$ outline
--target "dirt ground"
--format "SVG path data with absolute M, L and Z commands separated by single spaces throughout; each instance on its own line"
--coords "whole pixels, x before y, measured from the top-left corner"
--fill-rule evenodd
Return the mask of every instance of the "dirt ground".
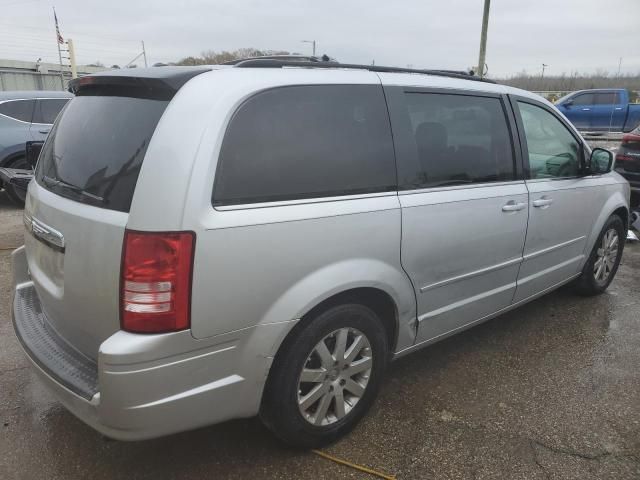
M 627 244 L 620 270 L 607 293 L 595 298 L 580 298 L 566 288 L 394 363 L 389 370 L 380 397 L 371 412 L 349 436 L 325 450 L 329 454 L 407 479 L 640 479 L 640 244 Z M 373 478 L 307 452 L 292 451 L 282 446 L 254 419 L 240 420 L 152 441 L 125 443 L 105 439 L 71 415 L 44 389 L 30 368 L 14 336 L 10 316 L 10 248 L 22 244 L 22 211 L 10 206 L 4 194 L 0 193 L 0 414 L 0 479 L 107 479 L 294 478 L 298 479 Z

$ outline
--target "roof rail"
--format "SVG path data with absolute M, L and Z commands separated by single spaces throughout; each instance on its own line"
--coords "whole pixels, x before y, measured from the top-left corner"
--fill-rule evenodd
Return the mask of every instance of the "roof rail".
M 294 62 L 298 63 L 301 62 L 314 62 L 312 63 L 323 61 L 320 57 L 299 55 L 269 55 L 265 56 L 255 57 L 250 57 L 232 60 L 222 63 L 222 65 L 236 65 L 243 62 L 257 60 L 274 60 Z
M 366 70 L 374 72 L 411 73 L 422 74 L 478 81 L 495 84 L 497 82 L 475 76 L 472 72 L 446 70 L 432 69 L 414 69 L 373 65 L 348 64 L 331 61 L 315 61 L 311 62 L 301 61 L 289 61 L 262 57 L 253 59 L 240 60 L 235 65 L 236 68 L 272 68 L 295 67 L 328 68 L 337 68 Z

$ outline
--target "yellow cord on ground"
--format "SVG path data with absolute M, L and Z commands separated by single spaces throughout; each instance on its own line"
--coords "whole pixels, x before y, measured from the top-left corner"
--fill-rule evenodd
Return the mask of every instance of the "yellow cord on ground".
M 396 477 L 392 475 L 388 475 L 366 467 L 338 458 L 318 450 L 310 450 L 315 454 L 339 464 L 355 469 L 386 480 L 396 480 Z

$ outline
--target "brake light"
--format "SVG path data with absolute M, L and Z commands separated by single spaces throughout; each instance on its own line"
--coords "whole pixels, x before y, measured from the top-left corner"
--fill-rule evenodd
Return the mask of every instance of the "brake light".
M 621 154 L 617 154 L 615 158 L 616 162 L 621 162 L 623 163 L 627 161 L 633 161 L 633 158 L 627 155 Z
M 640 144 L 640 135 L 637 135 L 632 133 L 628 133 L 623 135 L 621 142 L 622 145 L 627 145 Z
M 126 230 L 124 240 L 121 273 L 120 302 L 121 328 L 126 331 L 140 333 L 158 333 L 182 330 L 190 327 L 190 304 L 193 258 L 195 239 L 194 232 L 140 232 Z

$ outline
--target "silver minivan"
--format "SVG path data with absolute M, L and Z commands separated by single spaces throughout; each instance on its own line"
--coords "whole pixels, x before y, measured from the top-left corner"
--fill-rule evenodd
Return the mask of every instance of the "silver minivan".
M 612 153 L 590 147 L 555 107 L 534 94 L 461 74 L 441 71 L 409 71 L 380 67 L 248 59 L 233 66 L 149 68 L 105 72 L 75 80 L 70 88 L 75 95 L 58 118 L 40 156 L 24 209 L 25 245 L 14 252 L 13 318 L 16 334 L 37 373 L 69 410 L 106 436 L 124 440 L 145 439 L 257 414 L 278 437 L 298 447 L 318 447 L 347 433 L 373 404 L 387 362 L 503 313 L 567 283 L 586 295 L 602 293 L 613 279 L 621 257 L 628 218 L 629 184 L 611 169 Z

